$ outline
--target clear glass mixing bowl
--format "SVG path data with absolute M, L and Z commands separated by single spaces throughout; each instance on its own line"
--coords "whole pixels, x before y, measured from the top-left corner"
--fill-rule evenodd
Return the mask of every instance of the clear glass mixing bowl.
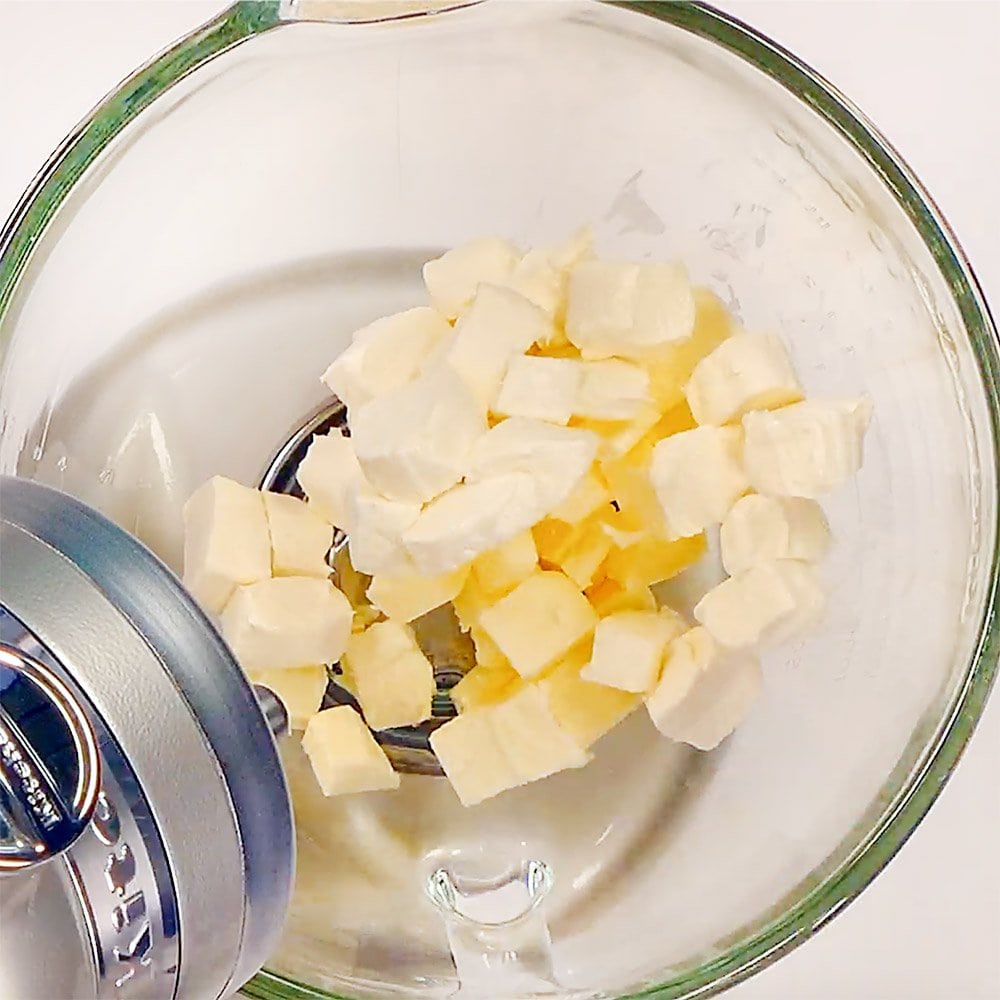
M 734 21 L 696 4 L 486 3 L 409 18 L 366 3 L 240 4 L 156 58 L 108 98 L 53 157 L 8 224 L 0 242 L 0 470 L 56 484 L 106 511 L 177 567 L 182 499 L 214 472 L 254 482 L 274 449 L 324 396 L 318 375 L 360 324 L 420 300 L 419 263 L 468 238 L 495 233 L 532 246 L 593 221 L 602 255 L 687 261 L 696 280 L 715 289 L 749 327 L 780 331 L 813 394 L 870 394 L 876 407 L 862 475 L 828 503 L 837 545 L 824 570 L 832 605 L 821 631 L 766 661 L 767 693 L 745 726 L 717 752 L 705 756 L 660 740 L 639 714 L 600 744 L 594 764 L 463 811 L 442 779 L 407 775 L 401 793 L 326 800 L 315 789 L 293 744 L 287 750 L 300 827 L 297 896 L 281 955 L 245 989 L 254 997 L 446 997 L 462 982 L 464 996 L 706 996 L 759 969 L 814 933 L 863 889 L 905 840 L 940 790 L 978 719 L 996 669 L 997 339 L 973 276 L 938 212 L 903 163 L 847 100 L 795 59 Z M 449 894 L 427 880 L 443 864 L 465 888 L 506 881 L 521 891 L 521 918 L 494 928 L 449 912 Z

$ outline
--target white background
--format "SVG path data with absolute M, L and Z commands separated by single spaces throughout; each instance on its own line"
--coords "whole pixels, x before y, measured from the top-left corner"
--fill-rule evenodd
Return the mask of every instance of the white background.
M 834 82 L 871 117 L 913 166 L 947 215 L 970 257 L 995 311 L 1000 307 L 1000 3 L 989 0 L 894 0 L 840 0 L 738 0 L 721 5 L 796 53 Z M 1000 694 L 994 700 L 957 773 L 930 814 L 894 862 L 861 899 L 816 938 L 731 994 L 735 1000 L 1000 1000 Z M 107 2 L 103 0 L 0 0 L 0 218 L 6 213 L 53 148 L 96 101 L 149 56 L 221 9 L 215 0 Z

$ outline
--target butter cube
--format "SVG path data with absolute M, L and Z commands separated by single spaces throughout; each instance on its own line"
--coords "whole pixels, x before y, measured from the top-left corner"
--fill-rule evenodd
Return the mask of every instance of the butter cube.
M 489 716 L 498 740 L 511 764 L 520 784 L 538 780 L 564 769 L 583 767 L 591 757 L 557 721 L 544 694 L 535 685 L 525 684 L 517 688 L 504 700 L 484 710 Z
M 608 484 L 608 488 L 624 518 L 649 533 L 664 536 L 668 533 L 664 514 L 650 477 L 651 459 L 651 447 L 645 457 L 636 453 L 642 451 L 641 446 L 623 457 L 599 461 L 601 472 Z
M 395 789 L 399 787 L 400 778 L 360 717 L 350 706 L 343 705 L 323 710 L 310 719 L 302 739 L 302 746 L 308 757 L 318 783 L 325 796 L 370 791 Z
M 547 672 L 537 683 L 555 720 L 582 748 L 587 749 L 634 710 L 639 702 L 639 695 L 585 680 L 580 675 L 582 668 L 590 661 L 590 646 L 585 643 L 575 648 Z
M 793 497 L 768 497 L 752 494 L 739 499 L 727 515 L 720 529 L 720 546 L 722 562 L 728 574 L 734 575 L 758 563 L 779 559 L 795 559 L 815 562 L 821 560 L 828 551 L 831 540 L 829 526 L 822 509 L 815 500 Z
M 662 411 L 684 402 L 684 390 L 697 363 L 737 330 L 730 314 L 718 297 L 704 288 L 695 288 L 693 295 L 696 309 L 694 331 L 689 339 L 674 343 L 642 360 L 650 376 L 650 393 Z
M 342 435 L 339 431 L 332 431 L 326 435 L 318 435 L 313 438 L 305 456 L 296 471 L 296 478 L 307 498 L 310 506 L 322 517 L 345 532 L 350 532 L 348 502 L 351 495 L 365 484 L 364 476 L 355 454 L 351 439 Z
M 578 398 L 583 374 L 579 363 L 572 360 L 528 355 L 519 355 L 512 358 L 502 381 L 496 402 L 493 407 L 494 412 L 507 416 L 518 416 L 538 419 L 563 426 L 568 422 Z
M 610 509 L 612 497 L 602 475 L 593 468 L 585 475 L 573 492 L 560 504 L 551 511 L 550 517 L 569 524 L 576 524 L 605 509 Z
M 694 616 L 722 644 L 733 647 L 778 645 L 800 635 L 818 623 L 823 613 L 825 598 L 815 567 L 808 563 L 786 559 L 757 564 L 727 579 L 707 592 L 694 609 Z
M 410 622 L 454 599 L 464 585 L 469 573 L 469 567 L 465 566 L 453 571 L 435 576 L 425 576 L 413 573 L 400 575 L 382 574 L 375 575 L 367 591 L 367 596 L 371 603 L 389 618 L 404 622 Z
M 326 579 L 306 577 L 281 577 L 238 587 L 221 614 L 222 633 L 242 667 L 248 673 L 262 669 L 299 667 L 336 662 L 344 652 L 351 629 L 353 610 L 346 597 Z
M 589 587 L 594 580 L 605 559 L 613 548 L 612 542 L 598 520 L 595 518 L 574 526 L 572 534 L 557 557 L 544 559 L 545 568 L 559 569 L 581 589 Z
M 598 615 L 603 618 L 618 611 L 630 610 L 643 611 L 653 611 L 656 607 L 655 597 L 648 586 L 643 585 L 628 589 L 616 580 L 607 577 L 586 590 L 586 596 Z
M 482 628 L 473 623 L 469 630 L 474 645 L 476 664 L 486 668 L 497 669 L 505 669 L 510 668 L 509 662 L 495 642 L 488 636 Z
M 738 498 L 748 490 L 750 484 L 740 460 L 742 437 L 740 428 L 703 426 L 665 438 L 654 447 L 649 475 L 664 514 L 668 539 L 692 536 L 709 526 L 720 523 Z
M 597 624 L 597 616 L 590 604 L 572 581 L 562 573 L 540 571 L 524 581 L 514 590 L 480 615 L 479 624 L 523 677 L 530 678 L 538 674 L 576 643 L 591 633 Z
M 497 668 L 493 668 L 477 665 L 462 677 L 452 688 L 450 692 L 451 699 L 459 711 L 463 713 L 497 703 L 508 695 L 514 686 L 523 683 L 519 675 L 509 665 Z
M 426 503 L 458 482 L 462 477 L 473 445 L 487 430 L 485 411 L 459 377 L 445 365 L 367 403 L 352 418 L 352 442 L 361 468 L 374 489 L 389 499 L 412 503 Z
M 460 627 L 461 631 L 468 632 L 476 626 L 483 611 L 494 603 L 496 599 L 494 595 L 484 590 L 475 574 L 469 574 L 462 589 L 453 600 L 453 608 Z
M 350 524 L 348 548 L 352 565 L 360 572 L 369 575 L 384 573 L 392 575 L 410 574 L 415 571 L 403 542 L 403 535 L 416 521 L 422 511 L 419 503 L 393 500 L 379 494 L 365 484 L 348 497 L 348 517 Z
M 521 780 L 507 756 L 493 725 L 489 709 L 464 713 L 440 726 L 430 736 L 430 745 L 447 778 L 464 806 L 471 806 L 520 784 Z
M 483 283 L 479 288 L 472 304 L 456 325 L 454 339 L 446 355 L 446 361 L 466 382 L 484 409 L 493 409 L 509 364 L 514 357 L 524 354 L 533 343 L 546 341 L 551 337 L 552 325 L 550 318 L 534 304 L 511 289 Z
M 673 617 L 656 612 L 642 611 L 620 611 L 600 620 L 596 628 L 591 660 L 581 671 L 580 676 L 584 680 L 635 693 L 649 692 L 657 682 L 667 644 L 684 629 Z
M 707 543 L 704 533 L 670 541 L 651 536 L 647 536 L 624 548 L 612 550 L 604 565 L 606 575 L 628 590 L 632 591 L 670 579 L 689 567 L 704 555 L 707 550 Z
M 454 320 L 466 310 L 472 302 L 481 283 L 502 284 L 508 280 L 520 256 L 517 248 L 508 242 L 497 238 L 485 238 L 475 240 L 450 250 L 438 258 L 427 262 L 423 268 L 423 278 L 432 303 L 437 310 L 449 319 Z
M 815 498 L 836 488 L 860 469 L 863 457 L 863 440 L 872 412 L 870 400 L 865 399 L 830 401 L 805 401 L 774 411 L 752 411 L 743 418 L 745 441 L 743 458 L 750 481 L 755 489 L 762 494 Z
M 484 592 L 501 596 L 507 593 L 538 568 L 538 554 L 531 531 L 524 531 L 504 544 L 477 557 L 472 564 L 472 570 L 476 577 L 479 585 Z
M 576 362 L 579 372 L 579 383 L 575 399 L 572 404 L 573 416 L 609 421 L 630 420 L 636 418 L 651 401 L 648 372 L 640 366 L 620 359 Z
M 598 457 L 601 461 L 624 456 L 635 448 L 657 425 L 661 416 L 659 409 L 653 403 L 642 403 L 632 420 L 597 420 L 581 417 L 574 417 L 571 421 L 571 426 L 576 426 L 596 432 L 600 438 Z
M 730 654 L 713 656 L 682 700 L 672 708 L 661 711 L 654 699 L 650 712 L 654 724 L 660 732 L 671 739 L 686 743 L 704 751 L 714 749 L 742 722 L 761 693 L 762 677 L 758 662 L 751 656 Z
M 695 324 L 695 302 L 685 268 L 676 264 L 635 264 L 599 261 L 582 261 L 570 273 L 567 295 L 566 331 L 570 341 L 579 347 L 585 358 L 605 358 L 609 357 L 638 358 L 669 344 L 690 338 Z
M 659 718 L 665 718 L 685 700 L 701 676 L 718 655 L 716 643 L 709 632 L 700 625 L 674 638 L 668 645 L 665 653 L 659 681 L 645 699 L 647 709 L 654 722 Z
M 352 415 L 366 403 L 407 383 L 415 377 L 429 354 L 451 333 L 451 327 L 443 315 L 428 307 L 418 307 L 379 319 L 354 333 L 351 345 L 330 365 L 321 380 L 345 403 Z
M 312 716 L 318 713 L 328 684 L 328 675 L 325 665 L 302 666 L 304 667 L 271 669 L 255 671 L 249 676 L 252 682 L 266 687 L 280 699 L 288 715 L 290 729 L 303 732 Z
M 376 730 L 415 725 L 430 717 L 435 684 L 433 668 L 418 646 L 412 629 L 407 625 L 390 620 L 375 623 L 363 633 L 351 635 L 344 658 L 350 672 L 356 694 L 368 726 Z
M 237 586 L 267 579 L 271 573 L 271 553 L 267 522 L 263 499 L 259 492 L 217 475 L 206 482 L 191 495 L 183 509 L 184 531 L 183 582 L 197 601 L 209 612 L 220 612 Z
M 307 576 L 328 577 L 330 573 L 327 556 L 333 541 L 333 527 L 299 498 L 265 491 L 263 498 L 268 524 L 271 548 L 271 567 L 273 576 Z
M 685 392 L 691 410 L 699 424 L 725 424 L 737 421 L 749 410 L 773 409 L 800 401 L 803 394 L 784 345 L 776 336 L 740 333 L 726 340 L 698 363 L 693 372 Z

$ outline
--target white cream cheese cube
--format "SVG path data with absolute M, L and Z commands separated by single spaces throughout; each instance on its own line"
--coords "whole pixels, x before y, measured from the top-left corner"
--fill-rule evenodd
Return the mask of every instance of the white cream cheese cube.
M 633 327 L 639 266 L 633 263 L 586 260 L 576 265 L 569 273 L 567 293 L 566 332 L 569 339 L 587 357 L 601 358 L 618 355 L 627 356 Z
M 696 626 L 675 637 L 667 646 L 659 679 L 655 686 L 645 699 L 649 714 L 655 723 L 658 718 L 665 718 L 685 700 L 701 676 L 719 653 L 716 644 L 709 631 L 702 626 Z
M 820 561 L 829 550 L 831 539 L 828 523 L 821 507 L 815 500 L 795 497 L 768 497 L 751 493 L 738 500 L 723 520 L 720 530 L 720 548 L 723 565 L 729 575 L 736 574 L 756 564 L 777 559 L 795 559 L 810 562 Z
M 590 469 L 597 453 L 599 438 L 594 432 L 578 428 L 558 427 L 544 421 L 513 417 L 499 423 L 480 438 L 472 449 L 466 474 L 466 483 L 472 483 L 500 476 L 523 474 L 530 476 L 535 484 L 539 505 L 537 515 L 531 523 L 543 517 L 569 497 Z
M 321 789 L 326 796 L 371 791 L 397 789 L 400 783 L 400 777 L 358 714 L 350 706 L 344 705 L 323 710 L 310 719 L 302 739 L 302 745 Z
M 365 485 L 351 493 L 348 503 L 348 516 L 350 528 L 348 543 L 351 564 L 358 572 L 371 575 L 382 573 L 393 574 L 412 573 L 414 569 L 402 540 L 404 533 L 414 524 L 421 512 L 421 504 L 388 499 Z
M 542 251 L 555 267 L 567 274 L 575 266 L 582 261 L 593 257 L 594 253 L 593 247 L 595 235 L 592 226 L 584 225 L 577 229 L 564 240 L 558 243 L 542 248 Z
M 745 437 L 743 459 L 752 486 L 762 494 L 816 498 L 835 489 L 859 470 L 863 459 L 863 440 L 871 415 L 871 404 L 866 398 L 856 400 L 822 401 L 807 400 L 775 411 L 751 411 L 742 418 Z
M 430 737 L 430 745 L 447 778 L 464 806 L 472 806 L 520 784 L 521 780 L 504 752 L 488 711 L 470 711 L 450 720 L 435 730 Z
M 566 277 L 552 261 L 544 250 L 534 249 L 526 253 L 515 265 L 507 282 L 508 286 L 537 306 L 549 316 L 554 319 L 562 313 L 564 309 Z
M 331 573 L 326 558 L 332 543 L 333 527 L 304 501 L 288 495 L 265 492 L 263 498 L 270 534 L 272 572 L 273 576 L 313 576 L 325 578 Z
M 490 717 L 491 724 L 520 784 L 538 780 L 565 769 L 583 767 L 592 756 L 558 723 L 543 692 L 534 685 L 522 685 L 504 700 L 484 710 Z
M 581 372 L 580 386 L 572 408 L 573 416 L 599 420 L 612 421 L 633 420 L 651 403 L 649 376 L 645 368 L 616 358 L 600 361 L 576 362 Z
M 643 358 L 671 344 L 685 340 L 693 334 L 696 309 L 694 295 L 685 268 L 678 264 L 641 264 L 584 260 L 570 271 L 567 294 L 566 331 L 569 340 L 579 348 L 584 358 Z
M 596 626 L 593 648 L 590 661 L 580 672 L 581 679 L 634 693 L 646 693 L 657 683 L 667 645 L 684 628 L 674 620 L 657 612 L 630 610 L 622 610 L 601 619 Z
M 445 355 L 446 362 L 462 377 L 484 408 L 493 408 L 510 361 L 516 356 L 524 354 L 535 341 L 545 343 L 552 337 L 552 323 L 549 317 L 537 306 L 510 288 L 484 284 L 479 289 L 472 304 L 456 325 L 454 337 Z
M 655 699 L 650 704 L 650 715 L 657 729 L 670 739 L 686 743 L 704 751 L 714 749 L 744 720 L 760 695 L 763 683 L 759 663 L 750 655 L 728 653 L 713 656 L 681 701 L 662 712 Z
M 267 579 L 271 574 L 271 550 L 264 502 L 260 492 L 223 477 L 216 476 L 206 482 L 193 493 L 183 507 L 184 535 L 183 582 L 192 595 L 208 612 L 220 612 L 237 586 Z
M 469 567 L 465 566 L 450 572 L 433 576 L 428 576 L 414 573 L 398 575 L 380 573 L 374 576 L 367 592 L 368 600 L 389 618 L 402 622 L 410 622 L 454 599 L 462 589 L 469 572 Z
M 288 716 L 290 728 L 294 731 L 304 731 L 311 717 L 319 712 L 328 683 L 328 674 L 325 666 L 314 665 L 292 668 L 282 668 L 254 671 L 250 676 L 251 681 L 269 689 L 280 699 Z
M 425 503 L 457 483 L 462 476 L 472 446 L 487 430 L 485 412 L 459 377 L 445 365 L 367 404 L 352 417 L 352 443 L 363 472 L 374 489 L 391 500 Z
M 451 332 L 451 326 L 441 314 L 425 305 L 382 318 L 359 330 L 353 335 L 352 344 L 334 360 L 322 377 L 322 381 L 341 399 L 352 414 L 371 400 L 405 384 L 414 378 L 427 357 Z
M 825 605 L 825 599 L 815 566 L 796 560 L 775 560 L 770 562 L 757 564 L 717 585 L 705 594 L 694 609 L 694 616 L 722 644 L 731 647 L 759 646 L 764 647 L 778 645 L 801 635 L 820 621 Z
M 356 457 L 351 439 L 336 431 L 332 431 L 328 434 L 315 436 L 309 446 L 306 454 L 296 471 L 296 477 L 311 506 L 324 518 L 343 531 L 349 531 L 349 496 L 365 483 L 364 476 Z
M 651 263 L 640 265 L 637 280 L 633 340 L 640 351 L 654 350 L 689 339 L 694 331 L 696 308 L 693 290 L 685 267 L 678 263 Z
M 658 442 L 653 450 L 650 471 L 650 480 L 663 512 L 669 539 L 692 536 L 712 525 L 720 523 L 734 503 L 750 486 L 740 460 L 741 428 L 705 426 L 675 434 Z
M 777 336 L 745 333 L 738 333 L 724 341 L 697 364 L 685 389 L 687 401 L 695 420 L 700 424 L 722 425 L 737 421 L 750 410 L 769 410 L 797 402 L 804 397 L 786 349 Z
M 554 358 L 519 355 L 511 359 L 493 409 L 497 414 L 538 419 L 565 426 L 574 411 L 578 399 L 583 373 L 579 363 L 571 359 Z
M 529 679 L 539 674 L 581 640 L 593 632 L 598 622 L 598 615 L 576 585 L 563 573 L 552 571 L 539 571 L 526 579 L 507 595 L 481 613 L 479 625 L 500 649 L 521 676 Z
M 281 577 L 238 587 L 221 614 L 222 633 L 240 664 L 247 673 L 263 669 L 299 667 L 337 662 L 344 651 L 351 629 L 353 610 L 348 599 L 327 580 L 310 577 Z
M 415 725 L 430 717 L 435 684 L 432 666 L 417 644 L 412 628 L 400 622 L 389 620 L 374 623 L 366 631 L 350 636 L 344 657 L 346 670 L 350 672 L 354 690 L 368 726 L 376 730 Z
M 520 256 L 518 249 L 507 241 L 493 237 L 475 240 L 450 250 L 440 257 L 427 262 L 423 268 L 423 279 L 433 306 L 448 319 L 454 320 L 466 310 L 472 302 L 481 283 L 502 284 L 508 280 Z
M 496 548 L 527 529 L 544 515 L 536 486 L 530 475 L 519 473 L 459 484 L 427 505 L 403 535 L 403 543 L 418 572 L 430 575 L 448 572 L 464 565 L 483 553 Z

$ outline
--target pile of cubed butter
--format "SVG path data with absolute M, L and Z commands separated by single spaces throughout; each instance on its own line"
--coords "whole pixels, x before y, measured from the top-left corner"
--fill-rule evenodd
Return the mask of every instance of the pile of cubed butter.
M 447 603 L 474 644 L 476 664 L 450 692 L 460 714 L 434 730 L 430 744 L 463 804 L 588 762 L 593 744 L 641 703 L 662 734 L 705 750 L 716 746 L 742 719 L 762 686 L 755 650 L 796 637 L 818 620 L 825 600 L 815 567 L 830 546 L 829 528 L 816 499 L 858 471 L 870 408 L 866 400 L 806 401 L 785 349 L 776 336 L 740 331 L 717 297 L 692 285 L 678 264 L 608 262 L 595 259 L 588 229 L 561 245 L 522 252 L 501 238 L 481 239 L 448 252 L 423 268 L 430 304 L 387 317 L 359 330 L 322 379 L 347 406 L 351 435 L 316 436 L 297 473 L 307 500 L 264 494 L 219 477 L 200 488 L 186 506 L 185 581 L 195 597 L 220 618 L 223 633 L 248 675 L 280 694 L 326 794 L 394 788 L 400 780 L 370 731 L 418 724 L 430 717 L 435 678 L 411 624 Z M 693 623 L 659 602 L 651 588 L 700 560 L 707 548 L 705 531 L 717 527 L 726 577 L 696 604 Z M 348 705 L 319 710 L 330 665 L 337 663 L 365 718 Z M 334 525 L 347 533 L 351 579 L 334 588 L 327 561 Z

